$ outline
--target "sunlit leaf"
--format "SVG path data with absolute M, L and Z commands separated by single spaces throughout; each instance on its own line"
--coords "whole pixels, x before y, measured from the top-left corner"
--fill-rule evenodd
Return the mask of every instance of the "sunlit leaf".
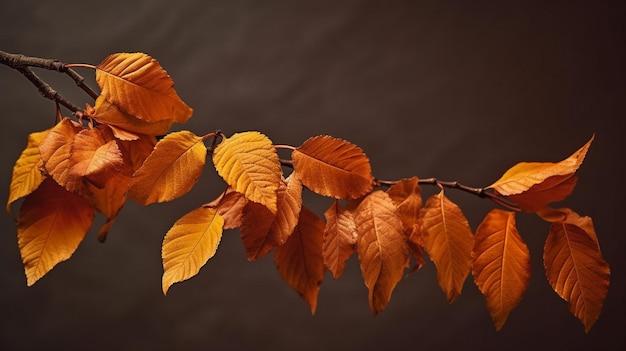
M 171 127 L 174 121 L 171 119 L 165 119 L 149 122 L 145 120 L 139 119 L 132 115 L 122 110 L 110 102 L 101 94 L 96 100 L 94 113 L 91 117 L 98 122 L 108 124 L 117 128 L 135 133 L 150 135 L 161 135 L 166 133 Z M 120 138 L 123 139 L 132 139 L 132 137 Z
M 582 322 L 587 333 L 599 317 L 605 299 L 608 292 L 610 269 L 608 263 L 602 258 L 596 241 L 582 228 L 575 224 L 563 222 L 556 222 L 551 225 L 549 234 L 545 244 L 544 253 L 544 264 L 548 280 L 559 296 L 569 303 L 570 312 Z
M 402 221 L 405 235 L 407 236 L 409 247 L 416 261 L 413 271 L 420 268 L 425 264 L 423 250 L 424 242 L 421 234 L 419 222 L 419 214 L 422 207 L 422 203 L 421 188 L 417 177 L 413 177 L 408 179 L 403 179 L 389 187 L 387 192 L 393 202 L 398 209 L 398 213 Z
M 583 146 L 567 158 L 557 163 L 547 162 L 521 162 L 506 171 L 501 178 L 488 187 L 496 190 L 499 194 L 507 196 L 519 194 L 529 190 L 533 186 L 541 183 L 553 177 L 563 176 L 567 178 L 575 173 L 582 163 L 594 137 L 593 137 Z M 560 179 L 557 183 L 562 183 L 564 179 Z
M 276 248 L 274 260 L 280 275 L 309 305 L 312 314 L 314 314 L 316 309 L 319 290 L 325 274 L 326 269 L 323 262 L 322 253 L 322 237 L 325 225 L 323 220 L 305 206 L 301 208 L 298 224 L 293 232 L 284 244 Z
M 104 188 L 108 180 L 121 170 L 123 163 L 123 159 L 121 151 L 111 131 L 105 125 L 101 125 L 95 128 L 82 130 L 74 136 L 71 149 L 70 160 L 70 176 L 82 177 L 98 188 Z
M 150 155 L 132 177 L 129 194 L 130 198 L 141 204 L 146 205 L 156 202 L 171 201 L 189 192 L 199 179 L 205 165 L 207 151 L 202 139 L 191 132 L 183 130 L 171 133 L 159 141 Z
M 224 220 L 224 229 L 233 229 L 241 226 L 241 219 L 243 211 L 248 201 L 245 196 L 235 191 L 230 187 L 216 199 L 204 206 L 215 208 Z
M 402 277 L 405 268 L 409 266 L 409 252 L 401 221 L 399 217 L 395 206 L 388 195 L 384 191 L 377 190 L 370 194 L 359 204 L 354 217 L 359 238 L 357 244 L 357 252 L 364 281 L 369 290 L 368 299 L 371 310 L 375 314 L 381 312 L 390 301 L 393 290 Z
M 214 208 L 200 207 L 179 218 L 165 236 L 162 247 L 162 254 L 164 273 L 162 279 L 163 294 L 166 294 L 172 284 L 188 279 L 196 275 L 209 259 L 214 256 L 222 236 L 223 220 Z
M 282 171 L 276 150 L 269 139 L 261 133 L 252 131 L 235 134 L 229 138 L 225 138 L 216 148 L 213 154 L 213 161 L 219 175 L 236 191 L 243 194 L 250 200 L 264 205 L 274 214 L 277 210 L 277 191 L 281 181 Z
M 71 151 L 74 138 L 80 131 L 84 130 L 84 127 L 68 118 L 64 118 L 50 130 L 40 143 L 39 148 L 45 170 L 56 182 L 71 192 L 80 193 L 84 193 L 86 186 L 79 175 L 74 174 L 70 172 L 72 164 L 71 159 Z
M 355 252 L 357 240 L 356 224 L 351 212 L 343 208 L 337 199 L 331 205 L 324 213 L 326 220 L 326 224 L 323 237 L 323 244 L 322 249 L 324 261 L 326 266 L 332 274 L 334 279 L 338 279 L 341 275 L 345 267 L 345 263 L 351 255 Z
M 527 246 L 522 239 L 516 227 L 515 218 L 515 213 L 494 208 L 484 219 L 477 229 L 472 253 L 473 261 L 473 272 L 474 280 L 480 291 L 485 297 L 488 309 L 494 322 L 496 330 L 501 330 L 511 310 L 520 302 L 529 282 L 531 269 L 530 262 L 530 254 Z
M 59 263 L 70 258 L 81 242 L 91 226 L 95 212 L 86 199 L 68 191 L 59 185 L 52 178 L 46 178 L 36 190 L 27 196 L 20 209 L 18 217 L 18 243 L 25 269 L 28 286 L 32 285 Z
M 439 284 L 446 295 L 448 302 L 452 303 L 460 294 L 463 286 L 471 267 L 471 253 L 474 239 L 468 223 L 460 208 L 446 197 L 443 191 L 429 198 L 420 214 L 422 222 L 422 232 L 424 240 L 424 247 L 437 269 L 437 275 Z
M 344 140 L 338 139 L 325 135 L 309 138 L 299 147 L 293 151 L 292 156 L 294 168 L 306 187 L 319 194 L 340 199 L 357 198 L 371 191 L 373 184 L 373 178 L 369 161 L 367 157 L 359 147 Z
M 27 146 L 22 152 L 14 166 L 10 186 L 9 195 L 6 206 L 6 209 L 9 214 L 12 214 L 11 205 L 17 200 L 33 192 L 43 181 L 44 177 L 41 172 L 41 168 L 43 164 L 39 150 L 39 145 L 48 132 L 48 129 L 46 131 L 31 133 L 28 138 Z
M 174 83 L 171 78 L 155 59 L 143 53 L 118 53 L 109 56 L 97 66 L 96 75 L 96 80 L 101 89 L 101 95 L 108 101 L 123 111 L 142 120 L 149 122 L 165 120 L 172 120 L 178 123 L 185 123 L 192 115 L 192 109 L 183 102 L 177 94 L 173 87 Z

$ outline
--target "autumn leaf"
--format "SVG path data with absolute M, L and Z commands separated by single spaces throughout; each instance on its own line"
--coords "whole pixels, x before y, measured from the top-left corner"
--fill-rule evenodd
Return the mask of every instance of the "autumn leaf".
M 413 271 L 420 268 L 425 264 L 423 250 L 424 242 L 421 234 L 419 220 L 419 215 L 422 205 L 421 187 L 419 185 L 419 181 L 417 177 L 413 177 L 408 179 L 402 179 L 388 188 L 387 192 L 395 206 L 398 208 L 398 213 L 402 221 L 405 235 L 407 236 L 409 247 L 416 261 Z
M 575 173 L 575 175 L 555 176 L 548 178 L 543 182 L 535 185 L 531 187 L 526 191 L 522 193 L 508 196 L 508 199 L 517 205 L 517 207 L 526 212 L 535 212 L 545 207 L 549 204 L 554 202 L 561 201 L 571 194 L 576 185 L 578 177 Z
M 164 271 L 162 282 L 163 293 L 166 294 L 172 284 L 188 279 L 196 275 L 209 259 L 214 256 L 222 236 L 223 220 L 214 208 L 200 207 L 179 218 L 166 234 L 162 247 L 162 255 Z
M 280 275 L 309 305 L 312 315 L 316 310 L 318 293 L 325 274 L 326 269 L 323 262 L 322 253 L 322 237 L 325 225 L 323 220 L 306 207 L 302 207 L 299 217 L 298 224 L 293 232 L 284 244 L 276 248 L 274 260 Z
M 104 188 L 108 180 L 120 171 L 124 162 L 121 151 L 109 128 L 105 125 L 99 125 L 98 127 L 90 129 L 84 129 L 75 135 L 72 141 L 70 157 L 70 177 L 82 177 L 98 188 Z
M 443 190 L 429 198 L 420 214 L 422 225 L 422 232 L 424 240 L 424 247 L 437 269 L 438 281 L 450 304 L 461 294 L 462 287 L 471 267 L 471 255 L 474 239 L 468 223 L 460 208 L 446 197 Z
M 216 199 L 209 203 L 204 205 L 206 207 L 210 207 L 215 208 L 224 220 L 224 229 L 232 229 L 240 227 L 242 214 L 245 207 L 248 201 L 245 196 L 235 191 L 230 187 Z
M 6 211 L 12 215 L 11 206 L 15 201 L 28 195 L 34 191 L 43 181 L 45 177 L 41 172 L 41 168 L 43 164 L 39 150 L 39 146 L 41 142 L 45 137 L 49 130 L 32 133 L 29 135 L 26 148 L 22 152 L 14 166 L 10 186 L 9 195 L 6 206 Z
M 551 225 L 544 249 L 544 264 L 548 280 L 555 291 L 559 296 L 569 303 L 570 312 L 582 322 L 587 333 L 599 317 L 605 299 L 608 292 L 610 272 L 609 265 L 601 256 L 597 241 L 584 229 L 576 224 L 564 222 L 556 222 Z
M 356 248 L 357 238 L 356 224 L 351 212 L 343 208 L 337 199 L 331 205 L 324 213 L 326 220 L 325 231 L 324 229 L 322 252 L 325 265 L 332 274 L 334 279 L 338 279 L 344 271 L 346 260 L 354 253 Z
M 498 209 L 494 209 L 488 214 L 477 228 L 472 252 L 474 281 L 481 292 L 485 297 L 488 309 L 494 322 L 496 330 L 501 330 L 511 310 L 520 302 L 529 282 L 531 273 L 530 254 L 527 246 L 522 239 L 516 227 L 515 213 Z
M 229 138 L 225 138 L 215 149 L 213 155 L 213 161 L 218 174 L 236 191 L 245 195 L 247 199 L 265 205 L 274 215 L 277 210 L 277 191 L 281 182 L 282 170 L 276 150 L 269 139 L 261 133 L 253 131 L 234 134 Z
M 70 172 L 72 164 L 71 160 L 72 148 L 72 144 L 75 136 L 81 131 L 86 128 L 68 118 L 64 118 L 52 128 L 43 139 L 39 145 L 39 149 L 40 153 L 46 173 L 52 177 L 56 182 L 71 192 L 79 193 L 83 193 L 86 186 L 79 175 Z
M 369 159 L 359 147 L 344 140 L 334 138 L 330 136 L 324 135 L 310 138 L 292 152 L 293 166 L 305 186 L 318 194 L 339 199 L 357 198 L 371 191 L 373 184 Z
M 174 83 L 171 78 L 155 59 L 143 53 L 117 53 L 107 57 L 97 66 L 96 75 L 96 81 L 101 89 L 101 96 L 121 110 L 144 121 L 151 122 L 166 120 L 172 120 L 177 123 L 184 123 L 191 117 L 193 110 L 180 99 L 173 87 Z
M 93 114 L 89 116 L 100 123 L 107 124 L 115 128 L 136 133 L 150 135 L 161 135 L 167 133 L 173 123 L 173 119 L 166 119 L 150 122 L 137 118 L 122 110 L 110 102 L 101 94 L 96 100 Z M 119 139 L 135 139 L 131 136 Z M 121 131 L 117 133 L 118 138 Z
M 359 205 L 354 216 L 359 238 L 357 244 L 357 252 L 364 281 L 369 290 L 368 299 L 371 310 L 375 314 L 381 312 L 389 303 L 393 290 L 402 277 L 404 269 L 409 266 L 409 253 L 402 225 L 395 206 L 387 193 L 377 190 L 368 195 Z
M 171 201 L 189 192 L 199 179 L 205 164 L 207 151 L 202 138 L 188 131 L 182 131 L 170 133 L 156 144 L 152 153 L 146 159 L 143 164 L 132 176 L 129 192 L 129 197 L 143 205 L 159 202 Z
M 157 142 L 156 138 L 151 135 L 138 135 L 138 139 L 134 140 L 120 140 L 119 145 L 122 151 L 122 154 L 127 156 L 133 169 L 133 173 L 139 169 L 143 164 L 143 163 L 152 152 Z
M 24 265 L 28 286 L 32 285 L 59 263 L 70 258 L 79 245 L 90 228 L 94 217 L 95 211 L 86 199 L 68 191 L 59 185 L 51 178 L 46 178 L 36 190 L 27 196 L 20 209 L 18 217 L 18 244 Z
M 580 216 L 579 214 L 568 208 L 553 208 L 548 207 L 536 212 L 539 217 L 550 223 L 562 222 L 572 224 L 584 230 L 598 245 L 598 251 L 600 251 L 599 242 L 593 223 L 592 218 L 587 216 Z

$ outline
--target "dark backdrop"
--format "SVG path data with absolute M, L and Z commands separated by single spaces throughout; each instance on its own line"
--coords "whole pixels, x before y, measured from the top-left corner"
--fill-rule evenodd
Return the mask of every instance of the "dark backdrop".
M 433 263 L 400 282 L 386 311 L 372 317 L 356 259 L 351 259 L 342 278 L 334 282 L 329 275 L 322 285 L 316 316 L 311 316 L 307 305 L 280 278 L 273 265 L 272 254 L 256 262 L 247 262 L 237 231 L 226 232 L 215 257 L 193 279 L 173 286 L 167 297 L 161 295 L 161 238 L 179 216 L 217 196 L 223 185 L 209 166 L 194 191 L 178 201 L 146 207 L 126 205 L 105 244 L 98 244 L 92 231 L 69 261 L 60 264 L 32 287 L 27 288 L 17 244 L 15 223 L 8 214 L 0 214 L 0 350 L 57 348 L 71 350 L 162 350 L 166 349 L 255 350 L 296 349 L 300 350 L 499 349 L 623 350 L 625 317 L 624 162 L 625 69 L 624 2 L 593 1 L 531 2 L 339 1 L 108 1 L 6 1 L 0 5 L 0 50 L 94 65 L 113 52 L 142 51 L 155 56 L 174 78 L 179 95 L 194 108 L 194 116 L 184 128 L 201 135 L 219 128 L 227 134 L 247 130 L 260 130 L 276 142 L 298 145 L 310 136 L 326 133 L 349 140 L 365 148 L 378 178 L 395 179 L 414 175 L 459 181 L 472 186 L 487 186 L 518 161 L 560 161 L 597 133 L 574 193 L 563 205 L 594 218 L 604 255 L 612 267 L 612 282 L 601 317 L 588 335 L 549 286 L 542 268 L 542 248 L 549 226 L 530 214 L 518 216 L 519 229 L 530 247 L 534 273 L 524 298 L 501 332 L 495 332 L 483 300 L 469 277 L 459 300 L 449 306 L 436 282 Z M 0 66 L 0 168 L 0 197 L 6 200 L 12 167 L 30 132 L 50 127 L 55 107 L 15 71 Z M 448 191 L 449 197 L 461 206 L 474 229 L 493 204 L 463 193 Z M 81 105 L 90 100 L 66 77 L 41 71 L 66 97 Z M 310 196 L 306 201 L 320 215 L 329 202 Z M 93 71 L 80 70 L 93 84 Z M 425 188 L 425 197 L 435 189 Z

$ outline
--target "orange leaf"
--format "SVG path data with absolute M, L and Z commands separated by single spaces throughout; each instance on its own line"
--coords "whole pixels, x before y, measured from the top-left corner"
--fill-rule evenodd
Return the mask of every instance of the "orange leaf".
M 600 250 L 598 238 L 594 228 L 592 218 L 587 216 L 582 216 L 568 208 L 558 208 L 558 209 L 547 207 L 537 212 L 537 213 L 541 218 L 550 223 L 561 222 L 572 224 L 584 230 L 598 245 L 598 250 Z
M 191 132 L 183 130 L 171 133 L 157 143 L 152 153 L 146 159 L 143 164 L 132 177 L 129 193 L 130 198 L 141 204 L 146 205 L 156 202 L 171 201 L 189 192 L 198 180 L 203 170 L 206 160 L 207 151 L 202 139 Z
M 96 80 L 101 89 L 101 95 L 108 101 L 123 111 L 142 120 L 149 122 L 165 120 L 172 120 L 178 123 L 184 123 L 192 116 L 192 109 L 183 102 L 177 94 L 173 87 L 174 83 L 171 78 L 155 59 L 143 53 L 118 53 L 109 56 L 97 66 L 96 75 Z
M 519 194 L 528 191 L 532 186 L 543 183 L 550 178 L 560 176 L 567 178 L 575 173 L 582 163 L 594 137 L 593 137 L 582 147 L 566 159 L 557 163 L 547 162 L 521 162 L 511 168 L 498 180 L 487 188 L 493 188 L 500 194 L 506 196 Z M 557 184 L 561 183 L 565 180 L 559 178 Z
M 139 135 L 139 139 L 128 141 L 124 140 L 120 140 L 119 144 L 123 154 L 128 156 L 130 162 L 132 166 L 133 172 L 140 168 L 143 163 L 146 159 L 152 152 L 157 142 L 156 138 L 151 135 Z
M 162 255 L 164 271 L 162 282 L 163 293 L 166 294 L 172 284 L 188 279 L 196 275 L 209 259 L 214 256 L 222 236 L 223 220 L 214 208 L 200 207 L 179 218 L 166 234 L 162 247 Z
M 91 226 L 95 212 L 86 199 L 68 191 L 59 185 L 51 178 L 46 178 L 36 190 L 27 196 L 20 209 L 18 220 L 18 243 L 25 268 L 28 286 L 32 285 L 59 263 L 70 258 L 81 242 Z
M 100 123 L 108 124 L 117 128 L 131 132 L 149 135 L 158 135 L 165 134 L 171 127 L 173 123 L 173 119 L 166 119 L 150 122 L 138 118 L 122 110 L 117 106 L 106 100 L 105 96 L 101 95 L 96 99 L 93 115 L 89 116 Z M 129 139 L 128 137 L 121 139 Z
M 8 200 L 7 199 L 6 209 L 9 214 L 12 214 L 11 205 L 17 200 L 33 192 L 44 180 L 44 176 L 41 172 L 42 161 L 39 149 L 40 144 L 47 134 L 49 130 L 32 133 L 29 135 L 27 145 L 16 162 L 13 169 Z
M 305 206 L 301 208 L 298 224 L 293 232 L 284 244 L 276 248 L 274 260 L 280 275 L 309 305 L 312 314 L 314 314 L 317 306 L 317 298 L 325 273 L 325 268 L 322 256 L 322 237 L 325 225 L 323 220 Z
M 359 238 L 357 244 L 357 250 L 361 269 L 365 284 L 369 289 L 368 299 L 371 310 L 375 314 L 381 312 L 389 303 L 393 290 L 402 277 L 404 269 L 409 266 L 409 255 L 406 238 L 403 232 L 401 220 L 398 216 L 397 211 L 389 196 L 385 192 L 378 190 L 368 195 L 359 205 L 355 214 L 355 221 Z
M 405 235 L 407 236 L 409 247 L 416 261 L 416 265 L 413 271 L 421 268 L 424 264 L 424 260 L 423 247 L 424 243 L 421 235 L 419 221 L 419 215 L 422 205 L 421 187 L 419 185 L 419 181 L 417 177 L 413 177 L 409 179 L 403 179 L 390 187 L 387 191 L 392 201 L 398 209 L 398 213 L 402 221 Z
M 291 176 L 284 182 L 283 182 L 278 190 L 277 211 L 275 215 L 266 210 L 264 206 L 254 203 L 250 203 L 245 207 L 240 230 L 247 254 L 249 260 L 254 260 L 262 257 L 275 247 L 282 245 L 293 231 L 298 222 L 299 214 L 301 209 L 302 203 L 301 195 L 302 189 L 299 179 Z
M 528 212 L 535 212 L 543 208 L 552 202 L 561 201 L 571 194 L 576 184 L 578 176 L 574 174 L 572 175 L 558 176 L 554 176 L 546 179 L 543 183 L 537 184 L 531 187 L 526 191 L 522 193 L 508 196 L 508 199 L 512 201 L 522 210 Z
M 319 194 L 340 199 L 357 198 L 371 191 L 373 186 L 373 178 L 369 161 L 367 157 L 359 147 L 344 140 L 338 139 L 324 135 L 309 138 L 292 153 L 293 163 L 294 168 L 305 186 Z
M 247 199 L 262 204 L 275 214 L 277 210 L 277 191 L 281 182 L 282 170 L 276 150 L 269 139 L 261 133 L 252 131 L 235 134 L 229 138 L 225 138 L 216 148 L 213 154 L 213 161 L 219 175 L 235 190 L 245 195 Z
M 569 303 L 570 312 L 576 316 L 583 324 L 587 333 L 589 331 L 599 316 L 608 291 L 610 272 L 609 264 L 602 258 L 596 241 L 582 228 L 575 224 L 562 222 L 556 222 L 551 225 L 550 232 L 546 241 L 544 251 L 544 264 L 548 280 L 555 291 L 562 298 Z
M 50 130 L 40 143 L 39 148 L 45 170 L 56 182 L 71 192 L 80 193 L 84 193 L 85 185 L 79 176 L 70 172 L 71 166 L 71 149 L 74 138 L 80 131 L 85 130 L 83 126 L 67 118 L 64 118 Z
M 323 239 L 322 251 L 325 265 L 331 271 L 334 279 L 338 279 L 341 275 L 345 267 L 345 263 L 348 259 L 355 251 L 357 239 L 356 225 L 352 213 L 341 206 L 338 200 L 335 200 L 329 208 L 324 213 L 326 220 L 326 224 Z
M 529 282 L 531 271 L 529 249 L 520 236 L 515 223 L 515 213 L 494 208 L 484 219 L 477 229 L 472 253 L 474 281 L 486 299 L 487 307 L 495 324 L 496 330 L 501 330 L 511 310 L 520 302 Z
M 422 223 L 422 232 L 424 240 L 424 248 L 436 266 L 439 284 L 446 295 L 448 302 L 452 303 L 461 293 L 462 288 L 471 266 L 471 253 L 474 239 L 468 223 L 460 208 L 446 197 L 443 190 L 439 193 L 429 198 L 420 214 Z
M 82 177 L 98 188 L 104 188 L 108 180 L 121 170 L 122 165 L 124 164 L 120 149 L 110 130 L 106 125 L 101 125 L 92 129 L 84 129 L 74 136 L 71 149 L 70 160 L 70 177 Z
M 215 200 L 205 205 L 205 207 L 210 207 L 215 208 L 224 220 L 224 229 L 231 229 L 238 228 L 241 224 L 241 219 L 243 211 L 248 201 L 245 196 L 233 190 L 232 188 L 228 187 L 228 189 L 224 192 Z

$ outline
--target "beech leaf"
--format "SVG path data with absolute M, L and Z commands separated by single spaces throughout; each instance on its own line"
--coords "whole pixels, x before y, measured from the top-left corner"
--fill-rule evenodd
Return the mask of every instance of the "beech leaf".
M 218 174 L 236 191 L 245 195 L 247 199 L 265 205 L 274 215 L 277 210 L 277 191 L 281 182 L 282 170 L 276 150 L 269 139 L 264 135 L 255 131 L 235 134 L 229 138 L 225 138 L 215 149 L 213 155 L 213 161 Z
M 101 94 L 96 100 L 94 108 L 95 110 L 90 117 L 99 122 L 127 131 L 149 135 L 161 135 L 166 133 L 171 127 L 173 123 L 173 119 L 164 119 L 150 122 L 137 118 L 122 110 L 110 102 Z M 128 136 L 126 139 L 131 139 Z
M 48 129 L 46 131 L 31 133 L 28 138 L 27 145 L 20 155 L 13 168 L 12 177 L 10 185 L 9 195 L 6 206 L 6 211 L 12 215 L 11 206 L 17 200 L 26 196 L 31 193 L 43 182 L 44 176 L 41 172 L 41 168 L 43 164 L 39 150 L 39 145 L 48 133 Z
M 468 223 L 460 208 L 446 197 L 443 190 L 438 194 L 431 196 L 420 213 L 422 225 L 422 233 L 424 240 L 424 247 L 437 269 L 437 275 L 439 284 L 446 295 L 448 302 L 452 303 L 459 296 L 471 266 L 471 255 L 474 239 Z
M 215 254 L 222 236 L 223 220 L 214 208 L 206 207 L 200 207 L 179 218 L 166 234 L 162 246 L 162 256 L 164 272 L 162 279 L 163 294 L 166 294 L 172 284 L 186 280 L 196 275 L 200 269 Z
M 345 267 L 345 264 L 349 257 L 355 252 L 357 240 L 356 224 L 351 212 L 343 208 L 337 199 L 331 205 L 324 213 L 326 220 L 325 230 L 324 230 L 322 251 L 325 265 L 332 274 L 334 279 L 338 279 L 341 275 Z
M 156 144 L 153 151 L 146 159 L 143 164 L 132 176 L 129 192 L 130 198 L 141 204 L 146 205 L 156 202 L 171 201 L 189 192 L 199 179 L 205 165 L 207 151 L 202 138 L 188 131 L 182 131 L 170 133 Z
M 576 224 L 564 222 L 556 222 L 551 225 L 544 249 L 544 264 L 548 280 L 555 291 L 559 296 L 569 303 L 570 312 L 582 322 L 587 333 L 599 317 L 605 299 L 608 292 L 610 272 L 609 265 L 601 256 L 597 241 L 582 228 Z
M 230 187 L 216 199 L 204 206 L 215 208 L 224 220 L 224 229 L 232 229 L 240 227 L 242 214 L 245 207 L 248 201 L 245 196 L 235 191 Z
M 86 199 L 68 191 L 59 185 L 51 178 L 46 178 L 36 190 L 27 196 L 20 209 L 18 217 L 18 244 L 24 265 L 28 286 L 32 285 L 59 263 L 68 259 L 75 251 L 92 225 L 95 211 Z
M 306 207 L 302 207 L 299 217 L 298 224 L 292 233 L 284 244 L 276 248 L 274 260 L 280 275 L 309 305 L 312 314 L 314 314 L 316 309 L 319 290 L 325 274 L 326 269 L 323 262 L 322 253 L 322 237 L 325 225 L 323 220 Z
M 495 209 L 488 214 L 477 228 L 474 240 L 474 246 L 472 251 L 474 280 L 480 291 L 485 297 L 488 309 L 494 322 L 496 330 L 501 330 L 511 310 L 520 302 L 529 282 L 531 273 L 530 254 L 527 246 L 522 239 L 516 227 L 515 218 L 516 213 Z
M 98 127 L 90 129 L 84 129 L 74 136 L 71 149 L 70 158 L 70 176 L 83 177 L 98 188 L 103 188 L 109 179 L 121 170 L 123 163 L 123 159 L 121 151 L 109 128 L 105 125 L 99 125 Z
M 357 251 L 363 277 L 369 292 L 368 297 L 370 308 L 374 314 L 381 312 L 390 301 L 393 290 L 402 277 L 404 269 L 409 266 L 409 253 L 406 238 L 403 232 L 402 224 L 395 207 L 387 193 L 377 190 L 368 195 L 358 206 L 355 215 L 355 221 L 358 234 Z
M 155 59 L 143 53 L 116 53 L 107 57 L 97 66 L 96 75 L 96 81 L 101 89 L 101 96 L 121 110 L 144 121 L 151 122 L 166 120 L 172 120 L 178 123 L 185 123 L 192 115 L 193 110 L 180 99 L 173 87 L 174 83 L 171 78 Z
M 357 198 L 372 190 L 374 178 L 371 174 L 371 167 L 368 158 L 359 147 L 344 140 L 325 135 L 310 138 L 292 152 L 293 166 L 305 186 L 318 194 L 339 199 Z

